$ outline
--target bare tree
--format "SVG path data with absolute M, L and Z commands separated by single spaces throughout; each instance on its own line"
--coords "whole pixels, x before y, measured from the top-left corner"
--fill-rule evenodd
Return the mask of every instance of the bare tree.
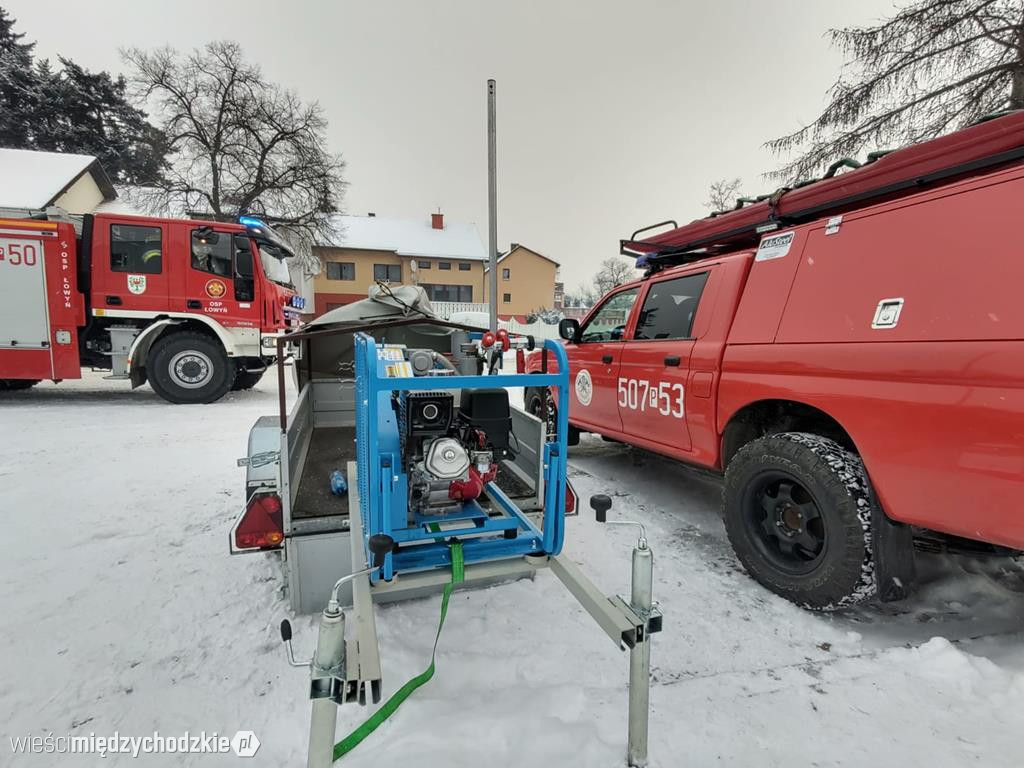
M 875 26 L 830 30 L 832 40 L 848 57 L 841 75 L 830 91 L 828 106 L 811 124 L 766 144 L 774 152 L 799 154 L 772 175 L 791 182 L 818 174 L 830 163 L 866 149 L 874 150 L 926 140 L 974 122 L 987 115 L 1004 110 L 1024 108 L 1024 3 L 1020 0 L 918 0 Z
M 318 103 L 303 103 L 296 94 L 266 80 L 258 67 L 245 61 L 238 43 L 220 41 L 181 56 L 170 47 L 151 52 L 134 49 L 121 52 L 134 69 L 133 84 L 138 98 L 152 104 L 167 142 L 170 169 L 151 200 L 169 209 L 228 217 L 249 213 L 260 215 L 298 235 L 301 241 L 330 233 L 331 214 L 338 211 L 343 189 L 343 160 L 326 149 L 326 121 Z
M 632 265 L 625 261 L 615 257 L 609 257 L 602 261 L 599 270 L 594 279 L 594 288 L 598 296 L 601 296 L 613 288 L 637 277 L 636 270 Z
M 732 179 L 721 179 L 712 183 L 708 192 L 708 198 L 704 204 L 710 213 L 725 211 L 734 208 L 739 197 L 742 181 L 739 177 Z
M 564 306 L 569 307 L 591 307 L 599 296 L 592 285 L 581 283 L 573 290 L 565 292 L 564 299 Z

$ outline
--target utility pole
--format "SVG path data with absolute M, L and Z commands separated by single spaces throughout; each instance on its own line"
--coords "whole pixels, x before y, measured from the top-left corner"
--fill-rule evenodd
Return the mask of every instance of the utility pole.
M 497 257 L 498 252 L 497 235 L 496 166 L 496 81 L 490 78 L 487 82 L 488 104 L 488 189 L 489 223 L 489 329 L 495 331 L 498 327 L 497 309 L 498 305 Z

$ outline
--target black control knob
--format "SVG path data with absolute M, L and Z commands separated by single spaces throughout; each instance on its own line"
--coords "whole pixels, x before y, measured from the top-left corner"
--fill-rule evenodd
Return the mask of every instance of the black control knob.
M 602 494 L 597 494 L 590 497 L 590 506 L 595 512 L 597 521 L 601 523 L 606 522 L 608 510 L 612 507 L 612 500 L 608 495 Z
M 386 555 L 393 550 L 395 542 L 391 536 L 384 534 L 377 534 L 370 537 L 368 541 L 368 545 L 373 557 L 373 567 L 378 568 L 383 567 Z

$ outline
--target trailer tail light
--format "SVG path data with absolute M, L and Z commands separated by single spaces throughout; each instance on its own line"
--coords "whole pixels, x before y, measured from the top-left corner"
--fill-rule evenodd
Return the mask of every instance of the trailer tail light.
M 525 351 L 521 348 L 516 349 L 516 371 L 518 374 L 522 374 L 526 372 L 526 366 Z
M 565 515 L 570 516 L 578 514 L 579 502 L 579 498 L 570 481 L 566 478 L 565 499 Z
M 280 548 L 284 540 L 282 503 L 279 496 L 272 492 L 257 492 L 251 496 L 244 511 L 236 522 L 231 535 L 232 552 L 265 550 Z

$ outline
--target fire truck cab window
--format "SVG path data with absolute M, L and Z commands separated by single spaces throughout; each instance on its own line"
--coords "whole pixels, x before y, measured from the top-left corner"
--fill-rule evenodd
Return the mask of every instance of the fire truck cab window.
M 191 264 L 194 269 L 216 275 L 226 277 L 232 277 L 232 238 L 228 235 L 215 232 L 209 229 L 198 229 L 192 231 L 191 242 Z
M 607 299 L 581 330 L 580 335 L 580 343 L 618 341 L 622 339 L 631 310 L 637 297 L 638 289 L 632 288 L 615 294 Z
M 670 280 L 659 281 L 651 284 L 640 313 L 634 338 L 640 340 L 685 339 L 690 337 L 695 316 L 701 295 L 709 273 L 689 275 Z
M 155 227 L 111 224 L 110 237 L 110 271 L 144 274 L 160 274 L 162 270 L 162 252 L 161 227 Z

